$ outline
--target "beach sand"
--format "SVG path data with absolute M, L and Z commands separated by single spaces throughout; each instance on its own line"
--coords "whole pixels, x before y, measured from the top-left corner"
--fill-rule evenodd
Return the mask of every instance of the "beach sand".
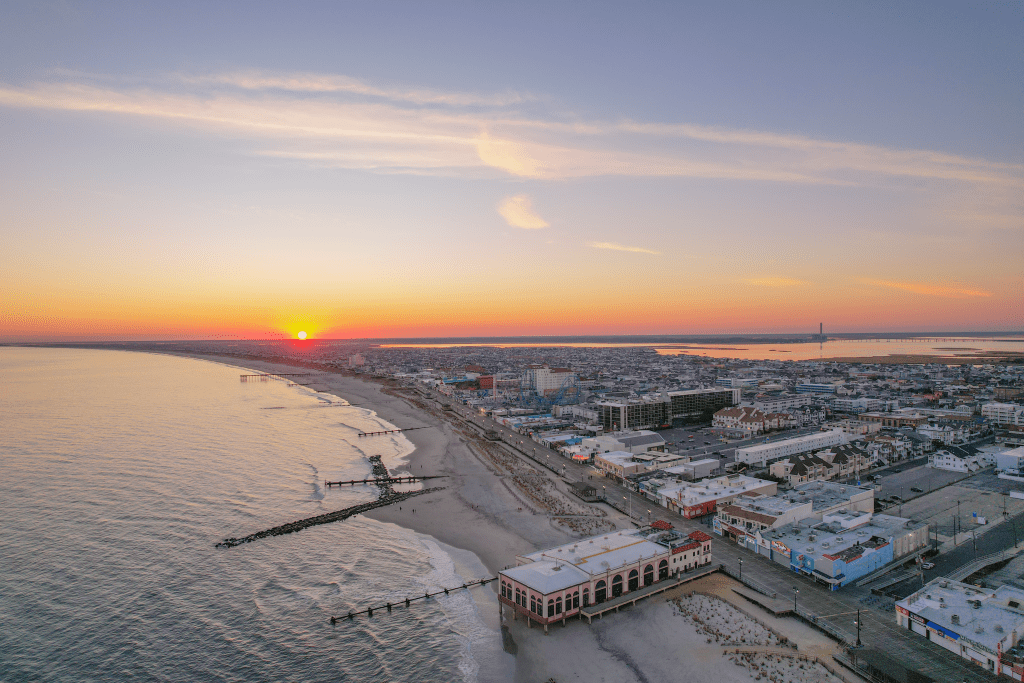
M 376 413 L 379 418 L 400 428 L 429 426 L 404 433 L 415 448 L 405 462 L 392 468 L 420 475 L 446 475 L 429 483 L 447 488 L 403 503 L 371 511 L 367 516 L 408 528 L 475 555 L 490 575 L 515 563 L 516 555 L 567 542 L 590 531 L 631 527 L 629 519 L 614 510 L 582 503 L 566 492 L 567 486 L 556 475 L 512 455 L 504 446 L 484 441 L 477 431 L 433 401 L 412 393 L 399 397 L 387 386 L 340 374 L 328 374 L 308 388 L 329 393 Z M 588 624 L 578 619 L 551 628 L 547 636 L 540 627 L 528 628 L 524 620 L 503 619 L 516 646 L 514 680 L 526 683 L 556 681 L 661 682 L 685 683 L 712 679 L 720 683 L 744 683 L 755 680 L 840 682 L 817 665 L 796 662 L 773 651 L 792 652 L 773 641 L 771 652 L 757 654 L 723 655 L 724 644 L 709 639 L 673 602 L 696 590 L 735 604 L 734 626 L 752 634 L 765 624 L 799 647 L 799 653 L 828 658 L 837 650 L 828 638 L 797 620 L 775 618 L 731 591 L 736 583 L 718 573 Z M 294 372 L 296 367 L 245 358 L 192 356 L 269 373 Z M 499 629 L 495 583 L 474 595 L 489 628 Z M 582 523 L 596 525 L 573 530 L 552 518 L 550 511 L 588 514 Z M 853 674 L 845 672 L 845 681 L 859 681 Z

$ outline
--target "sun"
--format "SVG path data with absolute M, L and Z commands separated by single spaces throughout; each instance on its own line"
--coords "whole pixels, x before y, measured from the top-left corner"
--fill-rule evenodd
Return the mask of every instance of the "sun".
M 298 339 L 303 340 L 307 339 L 307 333 L 304 331 L 300 331 L 297 335 Z

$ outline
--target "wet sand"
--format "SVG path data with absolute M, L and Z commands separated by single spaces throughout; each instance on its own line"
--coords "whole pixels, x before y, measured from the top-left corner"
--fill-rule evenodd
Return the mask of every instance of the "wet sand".
M 418 474 L 443 474 L 448 478 L 429 482 L 447 489 L 366 514 L 370 517 L 432 536 L 448 546 L 476 554 L 490 575 L 516 562 L 514 556 L 590 534 L 584 529 L 574 532 L 550 513 L 594 509 L 594 522 L 610 528 L 630 528 L 628 519 L 615 511 L 582 503 L 566 492 L 567 486 L 556 475 L 512 455 L 506 448 L 486 441 L 457 417 L 445 412 L 437 402 L 402 389 L 402 397 L 392 394 L 396 389 L 350 376 L 331 373 L 307 388 L 329 393 L 373 412 L 380 418 L 400 428 L 429 426 L 404 433 L 415 448 L 404 463 L 391 466 L 393 470 Z M 682 615 L 672 600 L 696 590 L 722 596 L 748 614 L 764 611 L 731 592 L 732 580 L 716 574 L 589 624 L 577 619 L 551 628 L 547 636 L 538 626 L 530 629 L 522 619 L 504 622 L 517 646 L 514 680 L 525 682 L 546 681 L 671 682 L 705 681 L 710 677 L 722 683 L 747 683 L 766 666 L 794 672 L 775 679 L 789 683 L 805 680 L 810 669 L 768 660 L 778 654 L 723 655 L 723 644 L 712 642 Z M 799 622 L 762 613 L 757 618 L 814 655 L 829 657 L 834 648 L 826 637 Z M 245 359 L 198 355 L 194 357 L 270 373 L 295 372 L 295 366 Z M 491 626 L 497 629 L 495 588 L 495 583 L 474 595 Z M 846 681 L 858 680 L 847 672 Z M 838 678 L 813 679 L 838 682 Z

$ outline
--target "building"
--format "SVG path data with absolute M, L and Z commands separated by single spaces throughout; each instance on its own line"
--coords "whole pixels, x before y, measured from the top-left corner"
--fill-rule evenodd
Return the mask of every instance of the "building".
M 671 414 L 673 419 L 690 420 L 701 420 L 708 417 L 721 408 L 736 405 L 740 402 L 741 388 L 711 388 L 709 389 L 697 389 L 678 391 L 671 391 L 666 393 L 671 403 Z
M 982 416 L 991 422 L 1000 425 L 1024 425 L 1024 406 L 1018 404 L 1002 403 L 993 402 L 984 404 L 981 409 Z
M 880 412 L 866 412 L 859 414 L 858 419 L 863 421 L 880 423 L 884 427 L 898 428 L 905 427 L 910 427 L 915 429 L 928 422 L 929 418 L 925 415 L 918 413 L 912 413 L 896 412 L 892 413 Z
M 712 426 L 716 428 L 740 430 L 749 436 L 755 436 L 767 430 L 767 415 L 760 410 L 751 406 L 735 406 L 721 409 L 713 414 Z M 776 427 L 778 421 L 776 417 Z
M 865 522 L 869 520 L 874 508 L 874 489 L 827 482 L 813 482 L 799 485 L 790 491 L 773 496 L 747 497 L 732 502 L 730 507 L 723 507 L 712 523 L 713 531 L 757 552 L 763 545 L 756 535 L 758 531 L 796 523 L 813 523 L 824 521 L 826 517 L 842 514 Z
M 945 446 L 928 457 L 928 467 L 957 472 L 977 472 L 985 466 L 982 462 L 977 449 L 970 446 L 959 447 L 955 446 Z
M 626 451 L 614 451 L 594 455 L 594 465 L 604 473 L 616 477 L 621 480 L 625 478 L 646 472 L 648 468 L 646 462 L 634 460 L 634 454 Z
M 671 401 L 666 397 L 659 396 L 650 398 L 636 399 L 624 401 L 600 401 L 595 403 L 599 422 L 606 431 L 635 430 L 669 428 L 672 422 Z
M 658 522 L 649 527 L 619 531 L 516 557 L 517 566 L 499 572 L 500 587 L 499 602 L 512 610 L 513 616 L 520 615 L 545 626 L 579 614 L 581 608 L 635 591 L 711 563 L 711 537 L 698 530 L 688 534 L 673 530 L 668 523 Z
M 845 434 L 858 436 L 862 436 L 879 432 L 882 426 L 880 423 L 849 419 L 841 420 L 832 421 L 823 426 L 828 429 L 841 431 Z
M 739 535 L 738 530 L 742 530 L 744 534 L 754 535 L 758 532 L 767 529 L 781 527 L 810 517 L 814 514 L 811 500 L 792 500 L 783 496 L 763 496 L 750 498 L 740 498 L 733 502 L 720 506 L 717 512 L 715 530 L 720 536 L 730 532 L 736 541 Z M 734 531 L 726 531 L 730 526 Z
M 823 516 L 821 521 L 809 519 L 756 533 L 756 548 L 758 552 L 798 573 L 807 575 L 835 590 L 927 546 L 929 539 L 929 525 L 903 518 L 881 515 L 872 516 L 870 512 L 841 510 Z
M 756 408 L 766 413 L 777 412 L 786 412 L 790 409 L 800 407 L 814 403 L 818 400 L 816 396 L 805 394 L 763 394 L 755 397 L 751 404 Z
M 653 432 L 645 430 L 611 433 L 589 438 L 582 440 L 580 446 L 583 453 L 595 453 L 618 451 L 626 451 L 632 453 L 642 453 L 652 450 L 663 451 L 666 442 L 664 438 Z
M 1018 646 L 1024 631 L 1024 591 L 1013 586 L 1005 585 L 993 590 L 938 577 L 908 597 L 896 603 L 896 618 L 899 625 L 962 657 L 997 675 L 1005 675 L 1013 680 L 1024 681 L 1024 650 Z
M 768 463 L 782 458 L 842 444 L 846 442 L 846 436 L 841 431 L 834 430 L 823 432 L 736 449 L 735 462 L 765 467 Z
M 768 496 L 776 494 L 778 486 L 776 482 L 735 474 L 694 482 L 679 482 L 673 485 L 665 485 L 656 492 L 659 504 L 688 518 L 694 518 L 714 513 L 718 505 L 731 502 L 740 496 Z
M 791 486 L 811 481 L 823 481 L 833 478 L 832 466 L 829 462 L 816 455 L 808 453 L 804 453 L 793 456 L 789 456 L 770 465 L 769 472 L 772 476 L 787 480 Z
M 890 402 L 883 399 L 864 397 L 837 397 L 832 400 L 832 406 L 834 410 L 847 413 L 858 413 L 870 411 L 878 411 L 885 410 Z
M 1020 447 L 1003 452 L 996 455 L 997 468 L 1001 473 L 1015 477 L 1024 477 L 1024 447 Z
M 832 394 L 836 392 L 839 383 L 800 383 L 795 386 L 795 391 L 798 393 L 805 394 L 809 393 L 814 394 Z
M 542 396 L 548 396 L 565 390 L 575 385 L 578 379 L 576 374 L 567 368 L 551 368 L 547 365 L 529 365 L 525 371 L 522 385 L 526 390 Z

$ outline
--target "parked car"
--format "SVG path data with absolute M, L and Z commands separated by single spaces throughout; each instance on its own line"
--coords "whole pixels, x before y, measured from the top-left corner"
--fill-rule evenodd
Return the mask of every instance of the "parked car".
M 922 569 L 927 570 L 929 570 L 934 569 L 935 565 L 936 564 L 929 562 L 927 562 L 922 564 Z
M 924 490 L 918 487 L 912 487 L 911 486 L 910 491 L 917 493 L 922 493 L 923 491 Z

